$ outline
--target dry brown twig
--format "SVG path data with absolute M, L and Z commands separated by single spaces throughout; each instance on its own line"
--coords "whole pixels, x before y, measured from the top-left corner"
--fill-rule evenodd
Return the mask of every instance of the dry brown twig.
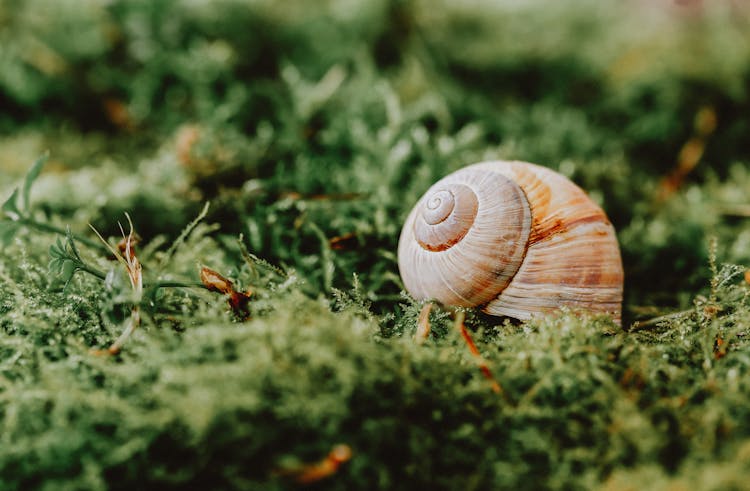
M 332 250 L 343 250 L 352 249 L 356 247 L 357 243 L 357 236 L 354 232 L 351 232 L 338 236 L 329 239 L 329 244 Z
M 131 308 L 131 315 L 125 328 L 121 334 L 107 350 L 98 350 L 94 352 L 97 354 L 103 354 L 114 355 L 118 354 L 125 343 L 140 324 L 141 320 L 139 303 L 143 293 L 143 287 L 142 266 L 136 254 L 134 246 L 138 239 L 136 237 L 131 219 L 129 215 L 125 213 L 129 226 L 129 231 L 126 236 L 121 224 L 118 224 L 123 238 L 116 248 L 112 247 L 92 225 L 89 226 L 119 262 L 121 262 L 124 266 L 134 293 L 134 298 L 135 302 Z
M 681 187 L 687 177 L 696 167 L 703 155 L 709 138 L 715 132 L 717 125 L 717 117 L 715 108 L 709 104 L 698 109 L 695 117 L 693 134 L 688 141 L 684 143 L 679 153 L 677 164 L 673 170 L 661 182 L 657 197 L 657 202 L 662 202 L 668 198 Z
M 455 310 L 454 327 L 461 334 L 462 338 L 467 345 L 472 356 L 477 362 L 482 373 L 491 383 L 491 387 L 492 391 L 498 394 L 504 395 L 502 388 L 491 372 L 488 364 L 477 347 L 464 323 L 466 313 L 462 310 Z M 414 339 L 417 344 L 423 344 L 429 337 L 431 330 L 431 325 L 429 319 L 429 315 L 434 305 L 433 301 L 425 304 L 420 311 Z
M 307 485 L 312 484 L 332 476 L 337 473 L 341 466 L 352 458 L 353 452 L 350 446 L 345 444 L 336 444 L 324 458 L 317 462 L 299 465 L 289 468 L 275 469 L 274 474 L 284 477 L 289 477 L 298 484 Z
M 253 292 L 242 292 L 237 290 L 232 282 L 215 271 L 206 267 L 202 267 L 200 273 L 200 279 L 204 286 L 210 291 L 218 292 L 227 295 L 227 300 L 231 309 L 240 319 L 244 320 L 249 317 L 248 304 Z
M 425 342 L 429 336 L 431 331 L 431 326 L 429 320 L 429 315 L 434 304 L 431 302 L 427 302 L 422 308 L 420 312 L 417 325 L 417 329 L 415 333 L 415 340 L 417 344 L 421 344 Z
M 493 375 L 486 361 L 479 351 L 464 323 L 465 318 L 465 314 L 462 310 L 456 311 L 454 326 L 460 333 L 462 337 L 468 346 L 471 353 L 477 362 L 485 378 L 491 382 L 491 389 L 496 393 L 502 395 L 503 391 L 501 386 Z

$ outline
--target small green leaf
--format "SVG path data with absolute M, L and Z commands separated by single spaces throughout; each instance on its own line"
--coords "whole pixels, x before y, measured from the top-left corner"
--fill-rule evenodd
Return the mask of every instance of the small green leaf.
M 67 284 L 72 278 L 77 269 L 77 265 L 74 261 L 70 260 L 63 261 L 60 276 L 62 281 L 63 281 Z
M 66 229 L 66 243 L 69 249 L 75 257 L 79 262 L 83 262 L 77 247 L 75 241 L 69 226 Z
M 18 223 L 7 221 L 0 221 L 0 243 L 5 247 L 9 246 L 18 231 L 20 227 Z
M 59 275 L 62 269 L 63 264 L 63 260 L 57 257 L 53 257 L 48 264 L 48 270 L 50 274 L 55 276 Z
M 49 250 L 49 254 L 52 258 L 59 259 L 64 259 L 66 256 L 65 252 L 64 247 L 61 242 L 59 236 L 55 242 L 50 246 Z
M 46 152 L 38 158 L 27 173 L 24 181 L 23 194 L 23 208 L 25 212 L 28 212 L 30 204 L 30 193 L 32 184 L 36 180 L 40 173 L 49 156 L 49 152 Z
M 14 220 L 18 220 L 21 214 L 18 208 L 18 200 L 19 190 L 20 189 L 16 188 L 7 200 L 3 204 L 1 208 L 5 215 Z

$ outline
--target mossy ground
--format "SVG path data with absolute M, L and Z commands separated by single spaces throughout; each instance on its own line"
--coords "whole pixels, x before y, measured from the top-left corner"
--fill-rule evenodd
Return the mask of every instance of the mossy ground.
M 118 1 L 0 0 L 0 199 L 5 202 L 41 153 L 51 155 L 28 191 L 5 208 L 0 230 L 0 489 L 278 489 L 299 487 L 296 478 L 340 443 L 351 448 L 352 458 L 311 487 L 323 489 L 746 489 L 750 478 L 750 276 L 745 273 L 750 261 L 750 10 L 741 2 L 490 1 L 352 0 L 333 2 L 216 0 Z M 420 346 L 413 339 L 421 306 L 403 293 L 394 256 L 400 227 L 411 206 L 432 182 L 463 165 L 492 158 L 519 159 L 550 166 L 577 182 L 606 209 L 618 232 L 627 276 L 623 329 L 606 319 L 568 312 L 521 324 L 466 311 L 466 323 L 503 392 L 493 392 L 445 309 L 432 309 L 432 337 Z M 252 294 L 248 319 L 231 312 L 224 296 L 195 287 L 148 288 L 135 297 L 120 264 L 108 257 L 87 224 L 117 242 L 127 212 L 142 240 L 137 249 L 145 282 L 198 282 L 201 266 L 212 268 Z M 117 356 L 96 355 L 119 336 L 137 301 L 142 323 Z M 67 239 L 44 226 L 80 236 L 78 264 Z M 208 215 L 179 236 L 209 201 Z M 108 279 L 79 270 L 83 263 Z

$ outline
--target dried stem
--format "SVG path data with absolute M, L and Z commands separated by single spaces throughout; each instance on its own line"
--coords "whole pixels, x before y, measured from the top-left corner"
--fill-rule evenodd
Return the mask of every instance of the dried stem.
M 417 344 L 421 344 L 425 342 L 428 338 L 431 331 L 431 327 L 429 319 L 429 315 L 434 304 L 431 302 L 427 302 L 422 308 L 419 315 L 416 333 L 414 338 Z
M 292 478 L 296 483 L 303 485 L 309 485 L 330 477 L 337 473 L 341 466 L 352 458 L 353 452 L 350 446 L 345 444 L 336 444 L 324 458 L 317 462 L 302 464 L 289 468 L 275 469 L 274 474 L 281 476 Z
M 69 235 L 68 231 L 47 223 L 39 222 L 27 217 L 21 217 L 15 222 L 36 230 L 49 233 L 58 234 L 64 236 Z M 102 244 L 81 236 L 70 234 L 76 241 L 94 249 L 102 249 Z
M 124 243 L 122 245 L 123 255 L 118 248 L 112 247 L 92 225 L 91 228 L 114 256 L 124 265 L 133 290 L 135 294 L 136 302 L 131 308 L 131 314 L 127 325 L 115 342 L 103 353 L 111 355 L 115 355 L 119 353 L 124 344 L 140 324 L 141 320 L 139 303 L 137 303 L 142 298 L 144 289 L 143 284 L 142 271 L 142 267 L 133 247 L 134 235 L 134 228 L 130 217 L 127 213 L 125 214 L 129 224 L 129 231 L 126 236 L 121 224 L 120 229 L 123 236 Z
M 492 374 L 486 361 L 482 356 L 473 340 L 464 323 L 465 313 L 461 310 L 457 311 L 454 323 L 455 328 L 459 331 L 468 346 L 471 353 L 477 361 L 480 369 L 485 377 L 491 382 L 492 391 L 498 394 L 503 394 L 502 388 Z
M 633 324 L 629 330 L 629 332 L 633 332 L 657 326 L 660 323 L 681 318 L 694 312 L 694 309 L 685 310 L 671 313 L 645 320 L 646 321 L 637 321 Z
M 700 108 L 695 117 L 693 135 L 685 142 L 680 151 L 675 168 L 661 182 L 657 196 L 657 202 L 662 202 L 668 198 L 683 185 L 687 177 L 695 168 L 700 161 L 703 155 L 710 136 L 715 132 L 717 125 L 717 116 L 715 108 L 709 104 Z

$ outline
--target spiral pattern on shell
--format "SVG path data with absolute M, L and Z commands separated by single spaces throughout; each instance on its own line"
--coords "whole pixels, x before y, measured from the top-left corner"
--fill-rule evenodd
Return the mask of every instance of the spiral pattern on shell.
M 473 225 L 477 211 L 478 201 L 475 193 L 468 186 L 457 184 L 451 190 L 439 189 L 426 196 L 420 215 L 415 222 L 414 229 L 415 238 L 422 247 L 430 251 L 440 251 L 448 249 L 463 238 Z
M 524 253 L 524 246 L 529 236 L 531 220 L 529 206 L 523 193 L 513 181 L 498 173 L 457 172 L 436 183 L 419 202 L 408 219 L 400 241 L 399 255 L 410 255 L 414 275 L 409 276 L 407 288 L 415 297 L 430 298 L 433 292 L 431 285 L 439 284 L 444 287 L 440 300 L 446 304 L 468 306 L 483 304 L 494 298 L 508 283 L 517 270 Z M 410 281 L 417 276 L 419 281 Z
M 548 169 L 530 163 L 497 161 L 471 165 L 449 175 L 434 184 L 418 202 L 406 220 L 400 236 L 398 252 L 399 268 L 407 291 L 417 299 L 434 299 L 448 305 L 481 306 L 487 313 L 524 319 L 565 306 L 610 313 L 619 321 L 623 278 L 621 259 L 614 231 L 604 212 L 567 178 Z

